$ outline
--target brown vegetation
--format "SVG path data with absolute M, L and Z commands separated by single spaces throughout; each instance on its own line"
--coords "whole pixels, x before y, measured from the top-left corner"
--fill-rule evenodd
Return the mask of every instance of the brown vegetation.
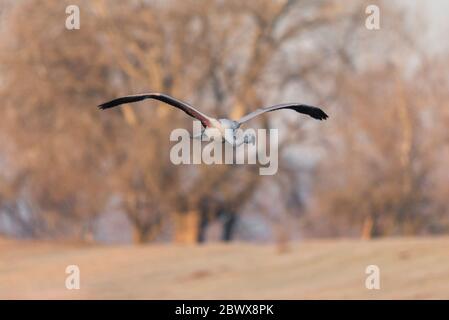
M 279 241 L 284 243 L 299 231 L 312 236 L 365 236 L 428 234 L 447 232 L 448 135 L 445 125 L 449 121 L 447 64 L 428 60 L 413 47 L 403 26 L 386 18 L 384 31 L 368 34 L 364 26 L 364 1 L 350 2 L 343 7 L 336 1 L 210 1 L 127 2 L 79 1 L 82 29 L 69 31 L 64 26 L 66 1 L 23 1 L 10 6 L 0 40 L 0 96 L 3 102 L 0 129 L 0 231 L 22 237 L 94 239 L 96 218 L 114 209 L 126 214 L 137 243 L 161 240 L 205 241 L 208 225 L 221 221 L 221 240 L 234 239 L 238 218 L 245 212 L 255 213 L 273 225 Z M 325 106 L 331 117 L 329 121 L 317 124 L 300 117 L 289 117 L 290 113 L 266 117 L 252 123 L 254 127 L 273 128 L 283 120 L 286 126 L 281 132 L 279 173 L 272 177 L 260 177 L 256 166 L 215 165 L 175 166 L 169 160 L 169 133 L 173 128 L 191 126 L 190 119 L 153 101 L 101 113 L 95 105 L 117 96 L 147 91 L 159 91 L 178 97 L 220 117 L 237 117 L 251 110 L 286 99 Z M 369 55 L 374 46 L 378 55 L 394 51 L 404 57 L 412 52 L 419 55 L 419 68 L 407 79 L 407 65 L 385 58 L 372 61 Z M 303 162 L 306 149 L 321 156 L 311 165 Z M 1 224 L 7 220 L 14 225 L 13 232 Z M 383 14 L 395 15 L 394 10 L 385 6 Z

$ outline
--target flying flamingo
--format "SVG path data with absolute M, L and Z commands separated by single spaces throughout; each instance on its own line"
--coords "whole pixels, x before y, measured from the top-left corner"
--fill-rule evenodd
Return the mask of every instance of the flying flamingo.
M 144 93 L 121 97 L 99 105 L 98 108 L 102 109 L 106 109 L 128 103 L 136 102 L 148 99 L 154 99 L 164 102 L 181 110 L 190 116 L 200 121 L 203 127 L 202 135 L 193 138 L 201 138 L 203 134 L 210 138 L 220 139 L 224 142 L 226 141 L 235 146 L 245 143 L 254 143 L 255 139 L 254 135 L 245 135 L 244 140 L 239 144 L 236 138 L 236 132 L 242 124 L 264 113 L 284 109 L 290 109 L 300 113 L 308 115 L 313 118 L 319 120 L 324 120 L 329 117 L 324 111 L 317 107 L 296 103 L 286 103 L 258 109 L 244 116 L 236 121 L 228 119 L 217 119 L 206 115 L 189 104 L 162 93 Z

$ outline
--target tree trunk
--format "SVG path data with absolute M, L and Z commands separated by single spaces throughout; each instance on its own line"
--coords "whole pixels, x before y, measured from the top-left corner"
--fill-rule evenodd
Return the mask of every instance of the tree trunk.
M 367 240 L 371 239 L 374 237 L 378 236 L 378 230 L 377 226 L 376 217 L 372 215 L 368 215 L 365 219 L 363 223 L 361 237 L 362 239 Z
M 200 217 L 198 211 L 194 210 L 196 211 L 191 211 L 179 213 L 175 214 L 175 242 L 180 243 L 187 243 L 189 244 L 196 243 L 198 239 L 199 219 Z
M 83 224 L 81 230 L 81 234 L 80 238 L 83 242 L 88 243 L 94 243 L 95 241 L 93 226 L 93 224 L 91 221 L 87 221 L 87 222 Z
M 234 213 L 229 212 L 225 212 L 224 214 L 225 220 L 223 224 L 222 231 L 222 240 L 226 242 L 228 242 L 232 240 L 234 236 L 236 223 L 237 221 L 237 215 Z
M 148 237 L 149 231 L 148 233 L 148 228 L 143 227 L 134 225 L 133 228 L 133 243 L 136 244 L 143 244 L 148 242 Z
M 290 238 L 289 233 L 286 227 L 287 226 L 279 222 L 274 224 L 275 238 L 277 251 L 279 254 L 283 254 L 289 251 L 290 250 L 289 243 Z
M 197 234 L 197 242 L 200 243 L 204 243 L 206 240 L 206 232 L 209 221 L 207 213 L 201 213 L 200 216 Z
M 136 244 L 142 244 L 152 242 L 156 240 L 158 235 L 161 233 L 162 225 L 161 223 L 157 223 L 155 224 L 145 225 L 141 225 L 133 226 L 133 242 Z

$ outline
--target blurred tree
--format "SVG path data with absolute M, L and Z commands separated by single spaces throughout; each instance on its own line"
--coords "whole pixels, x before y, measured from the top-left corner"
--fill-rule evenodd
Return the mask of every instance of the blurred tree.
M 113 198 L 118 199 L 134 228 L 137 243 L 156 239 L 166 223 L 175 219 L 170 213 L 183 215 L 189 213 L 199 216 L 196 239 L 202 240 L 209 220 L 224 216 L 223 240 L 231 240 L 237 215 L 260 187 L 257 169 L 244 166 L 173 166 L 168 159 L 168 133 L 175 127 L 188 126 L 189 120 L 166 108 L 150 107 L 129 106 L 109 112 L 100 113 L 94 106 L 100 102 L 119 95 L 144 91 L 162 91 L 201 106 L 205 111 L 222 116 L 238 117 L 246 112 L 269 103 L 268 95 L 277 92 L 266 88 L 275 80 L 279 86 L 285 86 L 313 68 L 293 68 L 284 79 L 285 47 L 303 33 L 334 23 L 348 12 L 327 1 L 253 1 L 242 3 L 238 1 L 128 2 L 80 1 L 81 30 L 67 31 L 62 23 L 67 2 L 25 1 L 15 7 L 10 17 L 9 38 L 3 42 L 2 67 L 8 71 L 2 90 L 6 108 L 5 131 L 14 141 L 15 149 L 13 170 L 23 178 L 16 191 L 36 219 L 31 225 L 42 225 L 47 233 L 51 230 L 64 234 L 78 223 L 85 229 Z M 273 124 L 265 117 L 260 125 L 267 128 Z
M 444 153 L 444 137 L 441 133 L 441 129 L 444 125 L 441 116 L 443 96 L 447 95 L 447 88 L 440 91 L 435 86 L 432 73 L 424 69 L 418 73 L 421 80 L 419 83 L 405 79 L 400 75 L 405 74 L 390 66 L 388 70 L 379 70 L 361 75 L 350 74 L 340 84 L 344 97 L 339 97 L 346 108 L 339 113 L 330 129 L 332 133 L 332 161 L 322 162 L 318 178 L 315 210 L 327 218 L 328 224 L 325 233 L 331 235 L 356 234 L 360 232 L 363 238 L 388 235 L 407 235 L 447 231 L 449 225 L 444 222 L 449 208 L 436 199 L 445 188 L 435 180 L 435 173 L 448 166 L 438 160 Z M 440 95 L 439 99 L 432 101 L 429 95 L 430 91 L 434 95 Z M 312 214 L 314 222 L 318 217 Z M 449 178 L 446 173 L 446 183 Z
M 65 30 L 65 8 L 70 1 L 24 1 L 14 5 L 1 38 L 0 65 L 2 76 L 0 88 L 4 111 L 0 131 L 5 150 L 8 192 L 4 192 L 9 216 L 23 224 L 23 234 L 34 236 L 68 236 L 90 238 L 96 217 L 116 204 L 125 212 L 134 230 L 134 241 L 141 243 L 167 237 L 204 241 L 208 224 L 217 219 L 223 221 L 222 240 L 232 240 L 239 214 L 249 207 L 262 213 L 275 224 L 291 224 L 285 215 L 297 216 L 304 209 L 300 192 L 302 168 L 295 153 L 298 146 L 321 143 L 311 122 L 301 122 L 287 114 L 256 119 L 251 125 L 263 128 L 275 127 L 280 118 L 288 128 L 288 137 L 281 131 L 280 170 L 274 178 L 259 177 L 256 165 L 176 166 L 169 161 L 169 132 L 178 127 L 190 128 L 191 119 L 154 101 L 103 112 L 98 111 L 94 106 L 113 97 L 136 92 L 160 91 L 190 102 L 219 117 L 237 117 L 256 108 L 278 102 L 283 98 L 313 103 L 320 102 L 330 106 L 345 105 L 335 110 L 355 118 L 351 127 L 341 117 L 330 130 L 331 142 L 342 158 L 324 162 L 318 171 L 334 175 L 336 180 L 320 178 L 317 189 L 322 206 L 319 210 L 331 223 L 335 208 L 341 208 L 339 217 L 354 215 L 354 227 L 360 229 L 365 222 L 369 234 L 386 233 L 388 226 L 398 221 L 420 221 L 420 211 L 410 210 L 430 201 L 425 191 L 432 174 L 422 168 L 416 169 L 414 164 L 422 162 L 429 149 L 421 139 L 421 117 L 410 104 L 410 86 L 397 77 L 379 90 L 381 98 L 373 99 L 372 90 L 392 74 L 364 75 L 360 72 L 355 30 L 364 29 L 364 1 L 352 1 L 343 6 L 337 1 L 183 1 L 101 1 L 77 1 L 81 11 L 81 30 Z M 372 122 L 370 109 L 358 106 L 379 106 L 384 122 Z M 325 190 L 334 190 L 341 182 L 346 188 L 338 188 L 342 195 L 335 196 Z M 355 143 L 364 147 L 353 152 L 347 145 Z M 388 177 L 390 182 L 382 188 L 373 188 Z M 384 156 L 395 149 L 395 162 Z M 357 162 L 357 155 L 368 162 L 368 167 Z M 385 138 L 385 131 L 391 131 L 395 139 Z M 362 202 L 368 193 L 373 201 Z M 386 103 L 391 103 L 393 108 L 380 108 Z M 369 172 L 370 180 L 359 174 Z M 343 170 L 350 162 L 353 170 Z M 273 210 L 273 202 L 280 206 Z

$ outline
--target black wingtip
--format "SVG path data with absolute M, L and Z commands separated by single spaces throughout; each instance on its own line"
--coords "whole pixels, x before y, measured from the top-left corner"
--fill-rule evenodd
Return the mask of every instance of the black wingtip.
M 314 119 L 322 121 L 327 119 L 330 117 L 320 108 L 315 106 L 302 104 L 293 109 L 297 110 L 295 111 L 308 115 Z
M 330 117 L 323 111 L 324 110 L 318 109 L 317 111 L 312 117 L 316 119 L 321 121 L 326 120 Z
M 97 106 L 98 109 L 103 110 L 107 109 L 111 107 L 110 102 L 106 102 L 108 103 L 104 103 Z
M 327 120 L 329 117 L 324 111 L 323 112 L 322 116 L 320 120 Z

